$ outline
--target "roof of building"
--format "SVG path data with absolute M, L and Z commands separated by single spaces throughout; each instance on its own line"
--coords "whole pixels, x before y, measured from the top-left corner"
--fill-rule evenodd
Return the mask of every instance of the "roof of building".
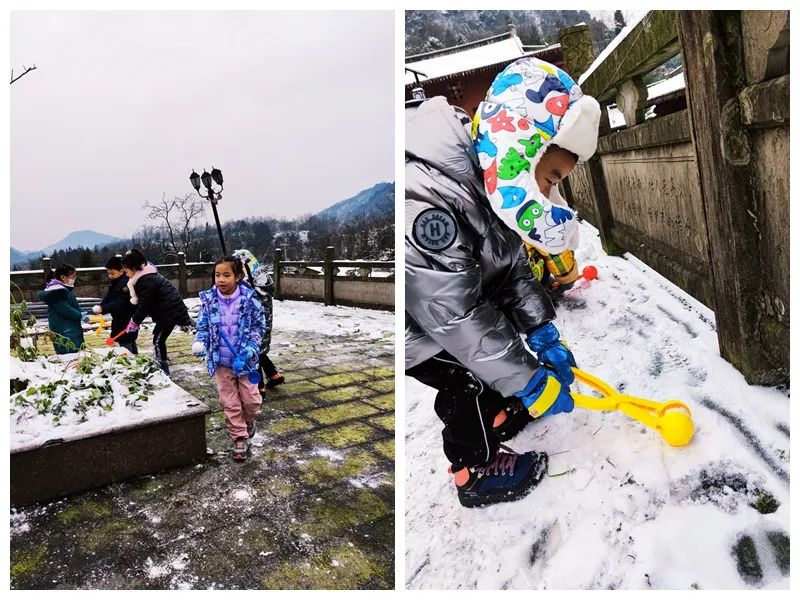
M 406 57 L 406 66 L 420 72 L 420 84 L 435 83 L 457 77 L 489 70 L 499 71 L 513 61 L 523 56 L 535 56 L 544 60 L 553 59 L 560 55 L 561 44 L 557 43 L 531 51 L 524 47 L 518 37 L 511 32 L 467 44 L 424 54 Z M 417 83 L 414 74 L 407 71 L 405 77 L 406 88 L 414 87 Z

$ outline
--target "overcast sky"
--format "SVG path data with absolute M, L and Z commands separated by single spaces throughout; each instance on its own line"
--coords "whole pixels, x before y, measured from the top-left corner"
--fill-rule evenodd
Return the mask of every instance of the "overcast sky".
M 144 221 L 143 201 L 192 192 L 188 177 L 192 169 L 221 168 L 226 184 L 219 207 L 222 221 L 249 215 L 293 216 L 318 211 L 380 181 L 393 181 L 394 117 L 393 12 L 13 12 L 11 18 L 11 66 L 17 75 L 24 64 L 38 67 L 11 86 L 11 244 L 21 250 L 36 250 L 55 242 L 74 230 L 90 229 L 122 237 L 131 235 Z

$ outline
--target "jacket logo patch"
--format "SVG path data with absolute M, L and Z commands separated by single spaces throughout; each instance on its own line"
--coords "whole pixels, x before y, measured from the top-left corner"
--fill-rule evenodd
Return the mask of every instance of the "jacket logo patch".
M 455 240 L 457 232 L 456 224 L 452 217 L 444 211 L 437 209 L 427 209 L 419 214 L 413 224 L 413 236 L 417 244 L 426 250 L 439 251 L 449 248 Z

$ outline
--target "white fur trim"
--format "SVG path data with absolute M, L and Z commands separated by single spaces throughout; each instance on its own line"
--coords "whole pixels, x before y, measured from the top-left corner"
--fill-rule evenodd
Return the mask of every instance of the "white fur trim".
M 601 110 L 598 102 L 592 96 L 583 96 L 571 104 L 564 115 L 558 130 L 551 140 L 552 143 L 577 155 L 580 161 L 586 161 L 595 153 L 598 139 L 598 133 Z

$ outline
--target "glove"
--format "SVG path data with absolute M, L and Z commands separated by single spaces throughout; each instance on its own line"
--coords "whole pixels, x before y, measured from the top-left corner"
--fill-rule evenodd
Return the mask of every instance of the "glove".
M 99 305 L 94 305 L 92 308 L 92 312 L 97 315 L 102 314 L 102 307 Z
M 526 341 L 530 347 L 537 355 L 539 362 L 553 368 L 563 386 L 570 386 L 574 381 L 574 374 L 570 368 L 576 366 L 574 356 L 564 343 L 559 339 L 560 335 L 555 326 L 551 322 L 539 327 L 528 336 Z
M 126 328 L 128 332 L 134 332 L 139 330 L 139 326 L 132 318 Z
M 535 418 L 549 414 L 567 413 L 572 412 L 574 405 L 574 400 L 570 393 L 568 386 L 562 384 L 555 372 L 548 367 L 542 366 L 534 374 L 525 389 L 513 395 L 522 400 L 530 415 Z
M 203 356 L 206 354 L 205 345 L 202 341 L 195 341 L 192 345 L 191 350 L 194 356 Z
M 85 311 L 81 311 L 81 321 L 84 323 L 89 323 L 89 316 L 87 312 Z
M 250 361 L 258 357 L 258 350 L 250 346 L 244 348 L 242 354 L 242 358 L 246 361 Z
M 551 299 L 555 299 L 560 297 L 567 291 L 573 288 L 576 282 L 562 283 L 557 282 L 559 281 L 554 281 L 545 287 L 545 291 Z

